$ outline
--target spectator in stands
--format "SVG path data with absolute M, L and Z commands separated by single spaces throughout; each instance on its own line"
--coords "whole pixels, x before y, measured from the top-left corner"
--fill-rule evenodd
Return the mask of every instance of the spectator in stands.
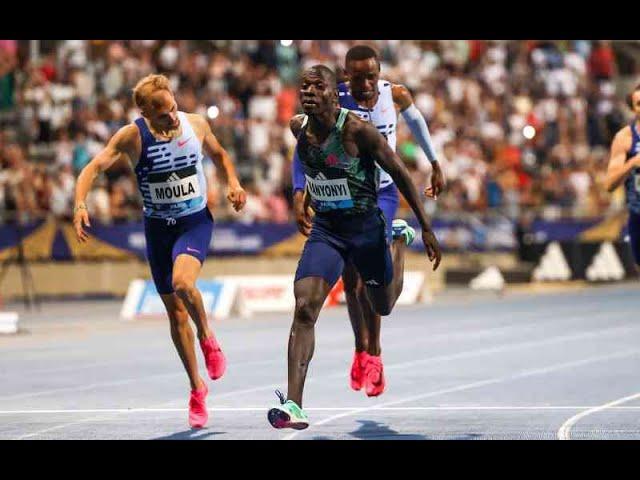
M 15 113 L 15 120 L 0 125 L 11 137 L 11 145 L 0 142 L 3 169 L 0 173 L 0 209 L 25 215 L 62 214 L 69 182 L 66 164 L 76 175 L 109 136 L 138 115 L 129 97 L 133 82 L 151 71 L 168 74 L 180 108 L 207 116 L 216 135 L 237 162 L 239 172 L 254 188 L 242 221 L 286 221 L 289 216 L 290 158 L 295 140 L 288 131 L 288 119 L 298 110 L 296 87 L 299 70 L 316 62 L 338 67 L 345 51 L 359 40 L 252 41 L 130 40 L 72 40 L 43 42 L 39 61 L 31 62 L 28 41 L 1 40 L 0 45 L 0 123 L 3 110 Z M 451 187 L 435 202 L 425 201 L 436 216 L 497 210 L 515 219 L 522 208 L 539 210 L 542 215 L 595 215 L 618 204 L 601 191 L 601 158 L 592 152 L 610 142 L 611 136 L 627 120 L 624 106 L 614 93 L 617 69 L 614 45 L 606 41 L 402 41 L 378 40 L 369 42 L 381 52 L 387 79 L 407 85 L 429 124 L 431 135 Z M 95 207 L 106 221 L 135 218 L 138 194 L 121 174 L 107 177 L 96 188 Z M 401 121 L 398 127 L 398 149 L 422 190 L 430 175 L 429 165 L 406 134 L 406 125 Z M 213 188 L 208 202 L 217 218 L 238 218 L 219 200 L 224 190 Z M 32 169 L 38 163 L 58 165 L 52 169 Z

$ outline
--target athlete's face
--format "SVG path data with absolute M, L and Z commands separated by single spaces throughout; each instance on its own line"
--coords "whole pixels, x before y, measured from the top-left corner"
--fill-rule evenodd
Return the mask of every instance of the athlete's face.
M 313 70 L 308 70 L 303 74 L 299 97 L 303 110 L 308 115 L 319 114 L 333 108 L 337 101 L 337 92 L 335 87 L 330 80 L 326 78 L 321 74 Z
M 632 92 L 631 100 L 633 108 L 633 111 L 638 118 L 640 118 L 640 90 L 639 90 Z
M 161 131 L 171 131 L 177 129 L 180 125 L 180 121 L 177 114 L 177 104 L 172 94 L 165 90 L 159 90 L 151 95 L 148 106 L 145 110 L 145 115 L 156 130 Z
M 353 97 L 359 101 L 366 101 L 375 98 L 377 91 L 377 86 L 380 75 L 380 71 L 378 63 L 375 58 L 371 58 L 363 60 L 350 60 L 346 65 L 346 73 L 349 79 L 350 90 Z

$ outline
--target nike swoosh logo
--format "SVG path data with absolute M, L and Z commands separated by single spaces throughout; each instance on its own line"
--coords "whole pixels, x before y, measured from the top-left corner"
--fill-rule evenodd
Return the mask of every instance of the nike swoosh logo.
M 200 253 L 200 251 L 195 249 L 193 249 L 189 247 L 188 246 L 186 250 L 192 252 Z
M 183 142 L 178 141 L 178 147 L 181 147 L 185 145 L 192 137 L 189 137 L 188 139 Z

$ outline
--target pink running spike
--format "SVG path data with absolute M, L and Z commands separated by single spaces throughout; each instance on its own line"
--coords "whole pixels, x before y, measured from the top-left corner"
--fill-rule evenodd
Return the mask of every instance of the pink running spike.
M 365 376 L 364 380 L 366 393 L 368 397 L 378 396 L 384 392 L 386 384 L 381 356 L 377 356 L 369 355 L 367 361 L 365 368 Z
M 355 351 L 354 355 L 350 375 L 350 385 L 353 390 L 358 391 L 362 388 L 364 381 L 365 367 L 368 357 L 368 353 L 364 351 L 360 352 Z
M 212 336 L 209 338 L 201 341 L 200 344 L 203 352 L 208 373 L 211 379 L 216 380 L 222 377 L 226 369 L 226 359 L 220 347 L 215 338 Z
M 192 428 L 202 428 L 208 422 L 208 414 L 206 406 L 206 399 L 208 392 L 208 388 L 205 383 L 203 388 L 198 390 L 192 390 L 191 393 L 189 403 L 189 423 Z

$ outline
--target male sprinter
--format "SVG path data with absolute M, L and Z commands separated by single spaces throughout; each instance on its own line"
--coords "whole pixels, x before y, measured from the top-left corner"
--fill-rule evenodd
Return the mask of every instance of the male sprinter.
M 317 65 L 303 72 L 300 100 L 307 119 L 296 132 L 298 151 L 315 215 L 311 231 L 302 253 L 295 276 L 294 291 L 296 302 L 288 349 L 288 399 L 278 392 L 281 404 L 269 410 L 268 419 L 275 428 L 305 429 L 309 421 L 301 408 L 305 377 L 314 349 L 314 326 L 321 308 L 329 292 L 340 276 L 347 260 L 353 263 L 364 283 L 374 312 L 380 315 L 389 315 L 400 293 L 404 264 L 392 262 L 390 248 L 391 226 L 386 222 L 377 202 L 379 171 L 376 162 L 392 177 L 407 200 L 422 226 L 422 237 L 429 258 L 437 269 L 441 259 L 440 249 L 407 169 L 375 127 L 338 105 L 337 87 L 334 73 L 324 65 Z
M 380 62 L 378 54 L 372 47 L 357 44 L 347 52 L 345 62 L 347 83 L 338 84 L 340 106 L 349 109 L 364 120 L 372 123 L 384 135 L 392 150 L 396 149 L 396 129 L 399 111 L 432 164 L 432 185 L 425 190 L 425 195 L 436 198 L 445 188 L 444 176 L 435 154 L 426 122 L 414 104 L 412 96 L 406 87 L 380 79 Z M 353 264 L 347 262 L 343 275 L 344 287 L 349 315 L 355 339 L 355 350 L 350 375 L 350 387 L 359 391 L 364 385 L 367 396 L 377 396 L 383 393 L 386 384 L 381 357 L 380 335 L 381 317 L 372 310 L 362 283 Z M 390 175 L 381 169 L 378 191 L 378 204 L 384 215 L 387 223 L 392 223 L 393 241 L 391 248 L 394 264 L 404 262 L 405 247 L 413 241 L 416 232 L 403 219 L 393 220 L 397 211 L 399 200 L 397 190 Z M 293 163 L 294 208 L 299 229 L 303 234 L 308 235 L 311 223 L 304 204 L 305 177 L 296 150 Z M 305 115 L 301 115 L 293 118 L 291 124 L 292 131 L 298 128 Z
M 640 83 L 630 93 L 627 98 L 627 104 L 635 115 L 632 122 L 618 131 L 613 140 L 610 151 L 610 158 L 605 181 L 605 185 L 608 191 L 613 192 L 623 181 L 626 194 L 626 200 L 629 211 L 628 228 L 630 244 L 636 265 L 640 266 L 640 129 Z
M 222 376 L 226 367 L 226 360 L 208 322 L 201 295 L 195 284 L 208 250 L 213 230 L 213 218 L 207 207 L 207 187 L 202 165 L 203 149 L 215 163 L 228 184 L 228 198 L 236 211 L 242 209 L 246 201 L 246 195 L 237 178 L 234 167 L 226 151 L 221 147 L 205 119 L 198 115 L 179 112 L 167 78 L 161 75 L 149 75 L 138 82 L 133 91 L 133 99 L 143 115 L 134 122 L 120 129 L 101 152 L 83 169 L 78 178 L 75 197 L 74 224 L 78 239 L 84 243 L 89 238 L 82 225 L 90 226 L 85 199 L 95 177 L 116 162 L 128 161 L 134 168 L 143 200 L 146 250 L 154 282 L 168 313 L 172 339 L 190 380 L 189 423 L 193 428 L 202 428 L 209 418 L 206 406 L 207 386 L 199 375 L 194 346 L 194 336 L 188 321 L 189 315 L 194 321 L 209 375 L 214 380 Z

